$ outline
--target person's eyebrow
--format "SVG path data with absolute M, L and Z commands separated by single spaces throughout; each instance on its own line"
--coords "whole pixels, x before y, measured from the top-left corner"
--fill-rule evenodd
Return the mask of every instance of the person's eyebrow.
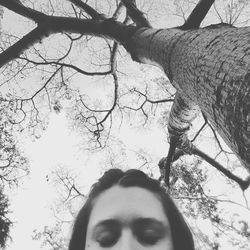
M 149 217 L 139 217 L 141 218 L 137 218 L 132 221 L 132 224 L 139 225 L 154 225 L 160 227 L 166 227 L 166 225 L 161 221 L 157 219 Z M 103 226 L 110 226 L 117 225 L 117 226 L 121 224 L 121 222 L 119 220 L 115 219 L 105 219 L 107 220 L 102 220 L 95 225 L 94 226 L 94 227 Z
M 147 217 L 143 218 L 145 217 L 141 217 L 136 219 L 135 219 L 134 223 L 145 224 L 154 224 L 162 226 L 165 226 L 165 224 L 160 220 L 153 218 L 149 217 L 149 218 Z
M 161 221 L 157 219 L 153 218 L 138 218 L 134 221 L 133 222 L 133 228 L 136 230 L 140 230 L 142 228 L 146 228 L 148 227 L 153 228 L 160 232 L 164 233 L 168 231 L 169 229 L 169 227 Z
M 113 229 L 111 228 L 117 228 L 120 224 L 120 222 L 118 220 L 114 219 L 107 219 L 105 220 L 99 221 L 95 226 L 94 224 L 93 230 L 97 230 L 99 228 L 103 228 L 105 227 Z
M 147 228 L 148 227 L 153 228 L 158 231 L 164 233 L 168 231 L 169 229 L 169 227 L 159 220 L 154 218 L 141 217 L 133 220 L 128 224 L 132 224 L 130 226 L 135 230 L 139 230 L 143 228 Z M 99 222 L 95 225 L 93 227 L 93 232 L 97 232 L 98 231 L 101 229 L 106 228 L 116 231 L 119 227 L 121 227 L 122 222 L 116 219 L 107 219 Z

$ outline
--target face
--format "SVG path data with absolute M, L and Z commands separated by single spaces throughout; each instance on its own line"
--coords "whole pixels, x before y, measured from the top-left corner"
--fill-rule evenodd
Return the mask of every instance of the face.
M 114 186 L 101 194 L 94 203 L 92 211 L 90 215 L 89 222 L 87 229 L 87 233 L 85 249 L 90 250 L 112 249 L 113 250 L 142 250 L 146 249 L 157 250 L 174 250 L 173 246 L 169 222 L 165 214 L 161 203 L 157 197 L 154 194 L 147 190 L 139 187 L 128 187 Z

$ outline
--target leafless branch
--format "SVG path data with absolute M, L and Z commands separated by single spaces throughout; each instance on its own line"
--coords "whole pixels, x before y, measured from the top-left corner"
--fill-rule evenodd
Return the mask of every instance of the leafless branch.
M 214 135 L 216 141 L 221 151 L 226 153 L 229 154 L 234 154 L 231 152 L 227 152 L 229 151 L 224 150 L 218 137 L 216 132 L 213 127 L 209 122 L 208 125 L 212 131 Z
M 107 75 L 111 73 L 111 70 L 102 72 L 89 72 L 82 69 L 74 65 L 67 63 L 60 62 L 56 61 L 49 61 L 45 60 L 44 62 L 39 62 L 23 57 L 19 56 L 21 57 L 18 58 L 26 61 L 35 65 L 56 65 L 65 67 L 70 68 L 78 72 L 79 73 L 89 76 L 103 76 Z
M 126 93 L 122 95 L 124 96 L 128 94 L 132 94 L 134 93 L 138 94 L 138 103 L 140 100 L 142 96 L 143 100 L 137 107 L 134 107 L 126 105 L 122 105 L 119 107 L 121 110 L 125 109 L 135 111 L 141 111 L 145 117 L 145 123 L 147 122 L 148 116 L 147 111 L 146 113 L 145 105 L 148 103 L 152 105 L 162 104 L 170 102 L 173 102 L 173 100 L 170 96 L 170 98 L 165 98 L 157 100 L 152 100 L 148 95 L 147 90 L 146 88 L 145 93 L 135 88 L 132 88 Z
M 40 41 L 45 37 L 55 33 L 68 32 L 90 35 L 109 37 L 114 39 L 122 43 L 124 42 L 124 47 L 126 43 L 125 42 L 137 28 L 131 26 L 127 28 L 124 24 L 114 21 L 116 20 L 84 20 L 77 18 L 54 16 L 49 16 L 37 11 L 35 11 L 22 5 L 13 0 L 9 1 L 4 0 L 0 0 L 0 5 L 7 7 L 14 11 L 18 14 L 22 15 L 31 19 L 38 23 L 38 27 L 33 30 L 7 49 L 0 54 L 0 67 L 1 67 L 12 60 L 18 57 L 26 50 L 34 44 Z
M 111 114 L 115 108 L 117 103 L 118 97 L 118 77 L 116 72 L 117 70 L 117 65 L 116 56 L 118 49 L 118 43 L 116 42 L 114 42 L 113 47 L 111 52 L 111 56 L 110 61 L 112 75 L 114 83 L 114 93 L 113 104 L 112 106 L 107 113 L 103 119 L 99 122 L 98 121 L 98 125 L 103 123 Z
M 0 54 L 0 68 L 12 60 L 15 59 L 22 53 L 35 43 L 38 42 L 46 35 L 47 31 L 47 30 L 41 27 L 37 27 L 22 38 L 13 45 L 4 51 Z
M 171 166 L 173 162 L 173 159 L 177 145 L 178 141 L 173 137 L 171 137 L 169 145 L 170 145 L 169 147 L 168 156 L 166 158 L 162 158 L 158 164 L 159 168 L 160 168 L 160 172 L 163 172 L 163 176 L 164 180 L 165 183 L 168 188 L 170 187 L 169 182 Z
M 112 18 L 116 20 L 117 20 L 117 19 L 121 13 L 122 10 L 124 6 L 122 2 L 120 2 L 117 7 L 114 13 L 113 14 Z
M 215 0 L 200 0 L 192 12 L 187 19 L 184 24 L 181 28 L 185 30 L 199 28 L 201 23 L 207 14 L 209 10 L 213 4 Z
M 150 28 L 152 27 L 148 20 L 145 17 L 143 13 L 138 9 L 136 5 L 136 1 L 134 0 L 121 0 L 124 5 L 127 9 L 128 10 L 128 14 L 133 21 L 135 22 L 138 27 L 146 27 Z
M 94 19 L 97 20 L 104 20 L 105 18 L 105 16 L 104 15 L 99 13 L 89 5 L 80 0 L 67 0 L 74 4 L 78 7 L 83 10 L 90 16 Z
M 194 145 L 193 150 L 193 154 L 200 156 L 201 158 L 205 160 L 218 170 L 224 174 L 225 176 L 234 181 L 238 184 L 243 191 L 247 189 L 249 187 L 250 183 L 250 177 L 245 180 L 243 180 L 236 176 L 228 170 L 222 166 L 222 165 L 212 158 L 205 153 L 200 150 L 196 147 Z
M 44 22 L 47 18 L 48 17 L 47 15 L 35 10 L 25 6 L 18 0 L 0 0 L 0 5 L 1 5 L 16 13 L 17 13 L 32 20 L 36 23 L 38 24 Z
M 223 19 L 217 8 L 215 2 L 213 6 L 216 13 L 219 18 L 220 22 L 223 23 Z
M 60 70 L 61 68 L 60 66 L 49 78 L 42 87 L 35 92 L 31 97 L 22 99 L 21 101 L 24 102 L 24 101 L 28 101 L 32 100 L 32 102 L 35 97 L 36 96 L 43 90 L 45 89 L 43 88 L 47 88 L 46 87 L 55 76 Z

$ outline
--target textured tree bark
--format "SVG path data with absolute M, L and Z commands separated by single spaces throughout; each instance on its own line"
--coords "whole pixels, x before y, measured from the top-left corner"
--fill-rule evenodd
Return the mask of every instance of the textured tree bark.
M 199 106 L 195 103 L 189 100 L 184 98 L 183 94 L 178 92 L 175 97 L 173 105 L 172 105 L 168 123 L 168 129 L 170 136 L 181 136 L 189 130 L 191 125 L 191 122 L 196 118 L 200 111 Z
M 0 5 L 4 6 L 17 13 L 33 20 L 39 26 L 9 48 L 0 54 L 0 67 L 16 58 L 30 46 L 47 36 L 54 33 L 65 32 L 102 36 L 120 42 L 131 54 L 134 59 L 141 62 L 157 65 L 164 71 L 177 90 L 184 98 L 198 105 L 202 111 L 246 167 L 250 171 L 250 27 L 238 28 L 223 24 L 209 26 L 202 29 L 183 30 L 182 27 L 162 30 L 147 28 L 138 29 L 134 26 L 127 26 L 112 19 L 98 20 L 83 20 L 75 18 L 49 16 L 24 6 L 18 1 L 0 0 Z
M 178 29 L 157 30 L 144 28 L 135 33 L 130 47 L 133 47 L 133 57 L 139 61 L 145 63 L 149 63 L 162 68 L 176 89 L 185 97 L 195 102 L 206 116 L 229 146 L 236 154 L 246 168 L 250 171 L 250 27 L 238 28 L 223 24 L 219 24 L 200 29 L 185 31 Z

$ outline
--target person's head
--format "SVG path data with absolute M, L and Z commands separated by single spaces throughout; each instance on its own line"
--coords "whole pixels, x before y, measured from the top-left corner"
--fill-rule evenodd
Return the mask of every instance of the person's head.
M 87 201 L 79 212 L 75 222 L 69 246 L 69 250 L 85 250 L 118 249 L 135 250 L 139 249 L 172 250 L 194 250 L 194 245 L 193 238 L 189 228 L 172 200 L 157 180 L 152 179 L 141 171 L 137 170 L 129 170 L 125 172 L 118 169 L 110 169 L 93 185 Z

